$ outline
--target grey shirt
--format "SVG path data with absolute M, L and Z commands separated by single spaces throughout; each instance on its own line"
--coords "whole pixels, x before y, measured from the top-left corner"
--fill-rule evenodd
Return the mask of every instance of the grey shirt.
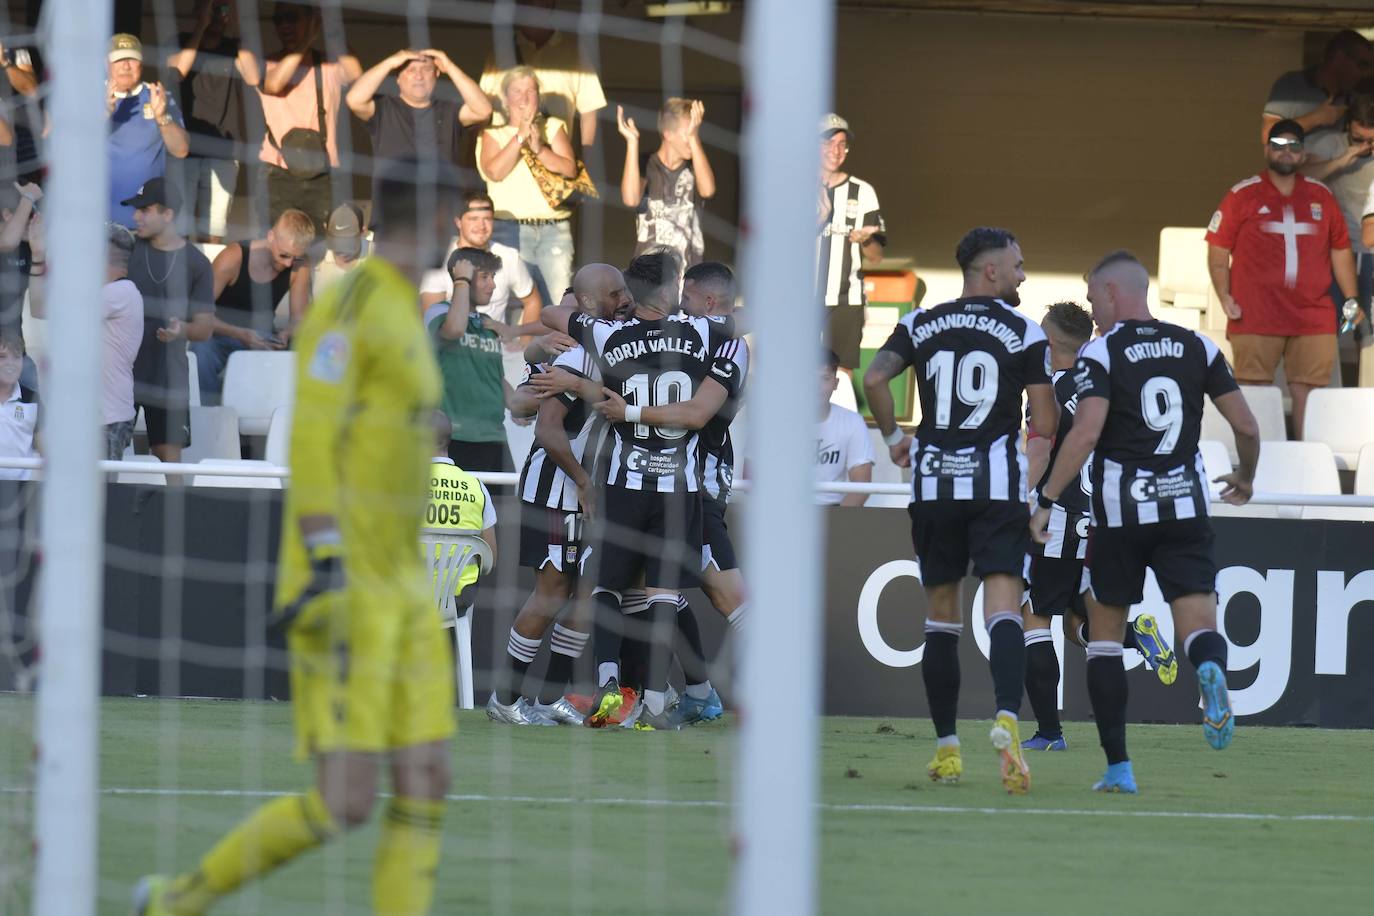
M 133 368 L 136 402 L 160 405 L 169 403 L 184 404 L 188 396 L 188 374 L 187 343 L 184 336 L 169 343 L 158 340 L 156 333 L 174 317 L 186 323 L 199 314 L 214 311 L 213 276 L 210 260 L 190 243 L 172 251 L 161 251 L 142 239 L 138 239 L 130 258 L 128 275 L 142 295 L 144 306 L 144 329 L 142 342 Z
M 1271 89 L 1263 113 L 1281 118 L 1295 119 L 1307 114 L 1322 105 L 1330 97 L 1326 90 L 1316 83 L 1313 70 L 1298 70 L 1285 73 L 1276 80 Z M 1333 134 L 1340 134 L 1344 128 L 1338 123 L 1330 126 L 1309 131 L 1306 137 L 1308 143 L 1322 140 Z
M 1374 156 L 1359 159 L 1350 165 L 1328 176 L 1324 180 L 1339 202 L 1349 232 L 1352 250 L 1357 253 L 1366 253 L 1370 250 L 1364 246 L 1361 240 L 1361 226 L 1363 218 L 1369 211 L 1367 205 L 1374 180 Z M 1307 150 L 1315 160 L 1329 160 L 1343 155 L 1350 146 L 1347 133 L 1340 131 L 1320 131 L 1316 140 L 1307 142 Z

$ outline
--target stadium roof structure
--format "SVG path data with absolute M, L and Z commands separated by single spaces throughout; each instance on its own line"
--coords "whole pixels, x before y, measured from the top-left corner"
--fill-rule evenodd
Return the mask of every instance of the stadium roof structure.
M 841 9 L 900 12 L 934 11 L 1103 18 L 1208 23 L 1271 29 L 1275 28 L 1330 31 L 1335 23 L 1374 27 L 1374 3 L 1336 2 L 1316 2 L 1300 0 L 1196 0 L 1192 3 L 1173 0 L 837 0 Z

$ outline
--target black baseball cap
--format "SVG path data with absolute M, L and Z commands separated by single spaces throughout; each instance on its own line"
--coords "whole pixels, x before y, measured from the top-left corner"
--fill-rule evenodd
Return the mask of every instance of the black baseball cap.
M 1305 140 L 1305 131 L 1300 123 L 1292 119 L 1281 119 L 1274 124 L 1268 132 L 1267 139 L 1271 140 L 1278 136 L 1292 136 L 1301 141 Z
M 158 205 L 181 213 L 182 205 L 181 196 L 175 185 L 166 181 L 162 176 L 147 180 L 134 197 L 120 201 L 121 205 L 136 208 L 141 208 L 153 205 Z

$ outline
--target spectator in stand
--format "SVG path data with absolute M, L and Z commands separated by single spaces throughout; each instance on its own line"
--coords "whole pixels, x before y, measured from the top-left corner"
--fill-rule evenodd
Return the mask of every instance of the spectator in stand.
M 866 300 L 863 280 L 865 264 L 874 265 L 881 261 L 886 241 L 884 225 L 875 191 L 871 185 L 841 170 L 850 150 L 853 134 L 846 120 L 833 113 L 826 115 L 821 124 L 820 229 L 818 244 L 818 285 L 829 316 L 827 338 L 830 348 L 838 355 L 841 369 L 852 384 L 852 373 L 859 365 Z
M 1342 131 L 1322 131 L 1315 140 L 1310 134 L 1305 142 L 1306 162 L 1301 172 L 1326 184 L 1339 201 L 1355 256 L 1359 306 L 1368 316 L 1374 289 L 1374 259 L 1363 231 L 1366 218 L 1374 234 L 1374 213 L 1374 123 L 1374 95 L 1361 92 L 1352 96 Z M 1358 336 L 1360 385 L 1374 384 L 1374 354 L 1369 350 L 1374 343 L 1368 324 L 1363 324 L 1349 340 Z M 1337 286 L 1333 286 L 1333 301 L 1344 301 Z
M 459 248 L 448 257 L 447 268 L 453 281 L 453 296 L 449 309 L 433 316 L 427 323 L 443 379 L 442 407 L 453 425 L 448 454 L 457 466 L 468 471 L 509 471 L 514 470 L 503 421 L 507 402 L 513 393 L 504 378 L 501 340 L 477 309 L 487 304 L 495 288 L 501 260 L 489 252 L 473 248 Z
M 241 47 L 238 37 L 231 37 L 238 27 L 237 0 L 197 0 L 193 31 L 179 35 L 180 49 L 168 57 L 167 68 L 180 79 L 180 100 L 189 139 L 185 186 L 187 198 L 194 203 L 194 212 L 180 213 L 183 229 L 210 243 L 222 243 L 228 231 L 228 219 L 237 186 L 240 153 L 238 147 L 246 138 L 243 91 L 236 78 L 245 86 L 257 88 L 260 81 L 260 64 L 251 50 Z
M 460 248 L 470 248 L 488 251 L 500 259 L 500 267 L 495 276 L 495 286 L 489 302 L 475 307 L 477 312 L 497 322 L 525 325 L 538 324 L 534 332 L 542 335 L 543 327 L 539 320 L 543 302 L 528 269 L 516 249 L 492 240 L 494 221 L 494 210 L 490 196 L 479 190 L 464 193 L 462 212 L 455 220 L 458 236 L 450 251 Z M 438 269 L 427 272 L 421 284 L 421 306 L 427 319 L 432 316 L 431 311 L 437 304 L 451 302 L 453 283 L 446 269 Z M 523 370 L 524 358 L 513 359 L 516 375 Z M 512 377 L 511 353 L 507 352 L 507 378 Z M 519 357 L 524 347 L 513 340 L 514 356 Z M 518 315 L 513 313 L 518 303 L 520 309 Z
M 377 198 L 378 177 L 386 163 L 397 160 L 434 161 L 456 168 L 463 148 L 463 136 L 469 126 L 486 122 L 493 112 L 490 101 L 475 81 L 454 63 L 445 52 L 435 49 L 417 51 L 404 49 L 394 53 L 362 74 L 346 94 L 346 103 L 353 114 L 366 123 L 372 142 L 374 168 L 372 200 Z M 450 78 L 462 98 L 461 103 L 434 97 L 440 73 Z M 395 70 L 397 94 L 379 93 L 382 83 Z
M 362 230 L 364 220 L 362 211 L 355 203 L 345 203 L 335 208 L 329 218 L 325 232 L 326 251 L 320 262 L 315 266 L 312 283 L 312 295 L 316 295 L 328 285 L 339 279 L 359 265 L 364 256 L 364 240 Z
M 107 110 L 111 126 L 107 136 L 106 149 L 110 167 L 110 219 L 129 228 L 134 226 L 132 210 L 119 202 L 135 195 L 148 179 L 165 175 L 168 155 L 185 159 L 189 150 L 189 141 L 178 106 L 160 83 L 145 83 L 142 78 L 143 59 L 141 41 L 131 34 L 121 33 L 112 37 L 108 57 Z
M 1374 74 L 1374 46 L 1359 32 L 1347 29 L 1337 33 L 1327 42 L 1321 63 L 1314 68 L 1285 72 L 1273 84 L 1262 115 L 1262 142 L 1266 142 L 1274 124 L 1283 119 L 1294 120 L 1302 127 L 1309 141 L 1317 141 L 1329 132 L 1338 133 L 1342 127 L 1349 100 L 1348 95 L 1364 79 Z
M 102 291 L 101 306 L 104 318 L 102 392 L 102 414 L 106 444 L 104 455 L 107 460 L 119 460 L 132 443 L 136 413 L 133 368 L 143 337 L 143 300 L 138 288 L 128 277 L 130 259 L 135 243 L 134 235 L 121 224 L 110 222 L 106 224 L 107 236 L 106 282 Z M 46 285 L 41 275 L 30 274 L 30 307 L 34 318 L 46 318 Z M 41 221 L 36 217 L 31 240 L 35 260 L 44 260 Z
M 1278 365 L 1282 362 L 1291 394 L 1293 429 L 1301 439 L 1307 398 L 1312 389 L 1328 385 L 1336 357 L 1336 315 L 1329 294 L 1333 271 L 1344 299 L 1354 303 L 1357 291 L 1354 258 L 1338 201 L 1325 185 L 1297 173 L 1304 156 L 1304 130 L 1298 122 L 1284 119 L 1271 128 L 1266 151 L 1267 170 L 1232 186 L 1208 225 L 1208 267 L 1215 290 L 1228 317 L 1227 335 L 1232 345 L 1235 377 L 1241 384 L 1272 385 Z
M 0 66 L 6 78 L 0 81 L 0 149 L 0 185 L 6 186 L 17 177 L 35 175 L 41 166 L 37 145 L 46 123 L 38 95 L 38 79 L 33 53 L 26 47 L 11 48 L 0 43 Z
M 868 429 L 862 417 L 854 411 L 830 402 L 839 384 L 839 357 L 832 351 L 828 351 L 826 362 L 820 373 L 821 412 L 817 443 L 816 478 L 818 482 L 871 482 L 875 453 Z M 821 492 L 816 495 L 817 504 L 862 507 L 867 501 L 867 494 Z
M 316 236 L 314 225 L 304 211 L 286 210 L 262 239 L 235 243 L 222 250 L 212 262 L 215 308 L 212 337 L 190 346 L 197 358 L 203 404 L 218 404 L 223 374 L 230 355 L 240 349 L 285 350 L 291 330 L 309 305 L 312 271 L 307 254 Z M 290 323 L 281 332 L 274 329 L 277 305 L 289 294 Z
M 129 276 L 142 295 L 144 319 L 142 341 L 134 367 L 136 406 L 143 409 L 150 451 L 163 462 L 179 462 L 184 447 L 190 444 L 189 377 L 187 341 L 208 341 L 212 332 L 215 308 L 213 276 L 210 261 L 199 249 L 189 244 L 177 228 L 183 201 L 175 183 L 156 177 L 124 203 L 134 208 L 137 238 L 130 261 Z M 180 485 L 182 478 L 175 476 L 171 480 Z
M 21 382 L 20 378 L 27 359 L 22 338 L 0 328 L 0 456 L 8 458 L 39 458 L 38 415 L 38 399 L 35 391 Z M 33 477 L 32 470 L 0 467 L 0 480 L 27 480 Z
M 310 219 L 321 237 L 334 202 L 333 171 L 340 166 L 337 128 L 343 93 L 363 72 L 356 56 L 346 52 L 333 59 L 313 48 L 321 31 L 320 9 L 302 4 L 278 2 L 274 7 L 272 19 L 283 50 L 267 57 L 260 91 L 266 132 L 260 152 L 265 176 L 268 221 L 272 224 L 288 209 L 303 211 Z M 348 176 L 338 175 L 342 187 Z
M 493 200 L 496 219 L 495 238 L 509 247 L 517 249 L 524 260 L 535 268 L 535 279 L 543 301 L 550 302 L 571 284 L 573 252 L 569 210 L 565 203 L 551 204 L 541 189 L 533 169 L 546 170 L 570 179 L 577 175 L 576 160 L 565 123 L 556 116 L 545 116 L 540 112 L 541 97 L 538 79 L 532 67 L 520 66 L 506 72 L 501 84 L 505 115 L 480 134 L 477 149 L 479 171 Z
M 704 117 L 704 102 L 670 97 L 659 110 L 658 123 L 661 143 L 652 155 L 641 158 L 639 147 L 639 132 L 633 118 L 625 118 L 622 107 L 617 106 L 617 126 L 626 143 L 626 157 L 621 182 L 622 203 L 636 211 L 637 229 L 635 257 L 659 246 L 672 247 L 687 268 L 701 262 L 705 250 L 700 218 L 701 202 L 714 196 L 716 188 L 714 174 L 698 134 Z
M 563 33 L 544 25 L 521 24 L 514 31 L 514 48 L 502 48 L 503 53 L 489 58 L 480 81 L 482 90 L 493 99 L 504 99 L 505 79 L 510 69 L 517 65 L 531 69 L 539 83 L 544 113 L 563 122 L 571 132 L 576 127 L 578 147 L 585 150 L 595 145 L 597 130 L 597 112 L 608 104 L 597 74 L 581 55 L 577 36 Z M 523 8 L 553 10 L 556 4 L 555 0 L 523 0 Z
M 0 253 L 0 332 L 23 341 L 23 310 L 31 272 L 41 276 L 46 268 L 42 260 L 35 264 L 29 239 L 36 205 L 44 194 L 37 184 L 16 184 L 11 186 L 0 186 Z M 38 377 L 36 366 L 27 354 L 22 354 L 23 371 L 21 382 L 26 388 L 38 390 Z

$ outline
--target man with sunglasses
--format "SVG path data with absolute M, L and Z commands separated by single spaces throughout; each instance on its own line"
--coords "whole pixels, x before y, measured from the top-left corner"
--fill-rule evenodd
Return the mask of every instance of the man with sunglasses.
M 1329 291 L 1333 272 L 1345 303 L 1357 303 L 1355 263 L 1339 202 L 1326 186 L 1297 172 L 1304 159 L 1305 129 L 1295 120 L 1280 120 L 1269 130 L 1266 148 L 1267 169 L 1233 186 L 1212 218 L 1207 231 L 1209 275 L 1228 318 L 1227 336 L 1233 347 L 1235 376 L 1241 384 L 1270 385 L 1282 361 L 1292 398 L 1293 428 L 1301 436 L 1307 398 L 1312 389 L 1328 385 L 1336 357 L 1336 315 Z

